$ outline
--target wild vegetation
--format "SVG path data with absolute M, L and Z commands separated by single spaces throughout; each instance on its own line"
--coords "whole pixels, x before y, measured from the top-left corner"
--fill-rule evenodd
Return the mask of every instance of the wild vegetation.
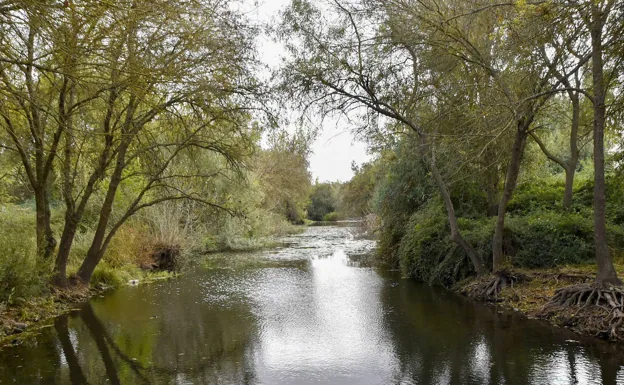
M 282 131 L 266 96 L 267 86 L 257 78 L 259 66 L 254 38 L 257 29 L 224 0 L 160 1 L 9 1 L 0 1 L 0 324 L 4 316 L 32 320 L 45 316 L 33 304 L 50 303 L 51 292 L 61 299 L 79 292 L 79 288 L 115 286 L 133 280 L 158 278 L 178 271 L 196 255 L 214 251 L 260 248 L 272 242 L 272 237 L 294 230 L 293 225 L 303 223 L 310 187 L 308 159 L 311 136 L 303 131 Z
M 307 219 L 322 222 L 363 216 L 378 238 L 378 258 L 412 278 L 451 287 L 459 283 L 462 291 L 476 298 L 498 301 L 512 288 L 532 276 L 526 269 L 580 268 L 582 277 L 547 293 L 543 316 L 581 315 L 583 329 L 605 331 L 609 338 L 624 336 L 624 290 L 616 268 L 624 257 L 624 150 L 622 143 L 624 28 L 624 3 L 615 0 L 494 2 L 490 0 L 292 0 L 272 33 L 289 51 L 272 81 L 263 81 L 254 38 L 260 30 L 229 2 L 220 0 L 124 0 L 115 2 L 0 0 L 0 312 L 29 298 L 101 284 L 114 285 L 156 271 L 176 271 L 196 253 L 256 248 Z M 355 176 L 349 183 L 311 183 L 308 162 L 312 134 L 306 129 L 285 129 L 274 110 L 277 103 L 317 117 L 345 116 L 376 157 L 369 163 L 353 167 Z M 588 281 L 587 266 L 596 267 Z
M 622 64 L 624 3 L 612 0 L 588 1 L 413 1 L 313 1 L 296 0 L 284 14 L 280 35 L 290 52 L 281 74 L 285 87 L 297 95 L 298 107 L 322 115 L 346 115 L 357 128 L 357 133 L 368 141 L 377 158 L 357 171 L 349 186 L 349 204 L 361 213 L 371 211 L 378 217 L 379 257 L 392 266 L 399 267 L 405 276 L 450 286 L 477 275 L 463 291 L 475 297 L 499 301 L 504 290 L 522 281 L 519 270 L 589 264 L 596 266 L 594 278 L 550 293 L 549 315 L 590 310 L 601 322 L 590 322 L 586 328 L 595 332 L 597 324 L 608 325 L 608 335 L 616 339 L 624 318 L 621 285 L 614 263 L 624 256 L 622 212 Z

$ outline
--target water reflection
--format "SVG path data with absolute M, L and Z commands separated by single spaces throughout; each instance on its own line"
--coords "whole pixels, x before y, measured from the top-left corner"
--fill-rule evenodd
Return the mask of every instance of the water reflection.
M 200 271 L 177 280 L 158 284 L 126 288 L 87 304 L 74 314 L 56 319 L 51 327 L 21 346 L 0 350 L 0 384 L 359 384 L 624 384 L 622 348 L 590 339 L 579 339 L 576 335 L 507 313 L 501 313 L 443 291 L 400 279 L 394 274 L 363 267 L 350 256 L 360 255 L 372 246 L 369 242 L 354 239 L 346 228 L 318 227 L 287 240 L 290 246 L 263 256 L 278 259 L 307 261 L 294 267 L 235 270 Z
M 401 371 L 395 383 L 408 384 L 607 384 L 624 383 L 621 366 L 624 361 L 621 348 L 592 339 L 581 339 L 570 332 L 554 329 L 540 322 L 526 320 L 513 313 L 497 313 L 492 309 L 445 292 L 410 282 L 396 285 L 385 285 L 382 295 L 389 310 L 385 324 L 392 333 L 397 356 L 401 357 Z

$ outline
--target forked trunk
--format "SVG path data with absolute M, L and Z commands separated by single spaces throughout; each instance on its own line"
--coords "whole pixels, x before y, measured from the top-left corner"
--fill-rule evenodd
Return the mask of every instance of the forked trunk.
M 82 264 L 77 274 L 82 283 L 88 284 L 95 269 L 101 260 L 103 256 L 105 248 L 103 247 L 116 193 L 122 178 L 122 173 L 125 166 L 125 158 L 129 143 L 126 143 L 120 147 L 117 157 L 117 163 L 114 171 L 112 175 L 105 199 L 100 210 L 100 214 L 98 223 L 92 243 Z

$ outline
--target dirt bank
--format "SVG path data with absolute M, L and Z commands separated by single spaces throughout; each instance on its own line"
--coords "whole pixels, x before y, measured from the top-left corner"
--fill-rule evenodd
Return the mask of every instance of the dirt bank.
M 624 302 L 622 289 L 607 287 L 599 288 L 593 285 L 595 276 L 592 266 L 578 266 L 539 270 L 513 269 L 500 274 L 470 279 L 454 285 L 453 290 L 474 299 L 486 302 L 522 313 L 529 318 L 546 320 L 555 326 L 567 328 L 581 334 L 624 343 Z

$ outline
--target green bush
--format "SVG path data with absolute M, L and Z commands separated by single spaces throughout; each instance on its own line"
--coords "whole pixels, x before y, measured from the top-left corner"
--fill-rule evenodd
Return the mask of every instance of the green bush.
M 382 219 L 380 228 L 377 237 L 376 258 L 383 263 L 386 264 L 392 268 L 398 268 L 400 258 L 398 254 L 399 245 L 405 234 L 405 227 L 402 222 L 396 221 L 383 221 Z
M 106 261 L 102 261 L 96 268 L 93 273 L 90 284 L 91 286 L 95 287 L 101 284 L 106 286 L 115 287 L 119 287 L 127 283 L 131 280 L 141 278 L 141 273 L 136 266 L 127 265 L 122 268 L 117 266 L 112 266 Z
M 576 213 L 564 213 L 553 211 L 537 211 L 523 216 L 508 215 L 504 237 L 504 253 L 511 257 L 512 264 L 517 267 L 532 268 L 543 268 L 575 264 L 593 263 L 594 255 L 593 222 L 592 217 Z M 473 268 L 465 253 L 450 240 L 446 216 L 441 207 L 432 204 L 412 215 L 395 249 L 403 275 L 421 281 L 449 286 L 473 273 Z M 494 230 L 495 218 L 485 218 L 475 219 L 459 218 L 459 226 L 465 239 L 472 245 L 487 267 L 491 269 L 492 251 L 492 239 Z M 621 255 L 624 248 L 624 228 L 616 225 L 608 225 L 609 244 L 616 255 Z
M 491 270 L 492 266 L 492 240 L 494 232 L 496 218 L 492 217 L 472 220 L 471 219 L 459 218 L 458 223 L 463 236 L 468 243 L 472 246 L 483 261 L 486 268 Z M 504 242 L 504 252 L 508 253 L 510 248 L 508 242 Z
M 429 281 L 433 270 L 443 256 L 448 252 L 451 247 L 445 220 L 436 206 L 431 205 L 426 208 L 415 213 L 408 222 L 405 233 L 398 246 L 398 253 L 400 264 L 400 268 L 403 275 L 409 277 L 422 281 Z
M 323 217 L 323 221 L 330 222 L 334 222 L 339 220 L 339 214 L 336 212 L 332 212 L 325 214 Z
M 587 217 L 576 213 L 560 213 L 549 211 L 538 212 L 522 217 L 509 217 L 506 223 L 511 232 L 512 242 L 517 247 L 517 252 L 513 259 L 514 265 L 528 268 L 545 267 L 552 267 L 560 265 L 585 263 L 592 260 L 594 255 L 593 225 L 591 217 Z
M 508 205 L 507 212 L 511 214 L 527 214 L 535 211 L 552 210 L 561 210 L 564 191 L 564 182 L 558 180 L 551 183 L 528 183 L 518 186 L 512 197 Z
M 433 284 L 439 284 L 448 287 L 472 274 L 474 270 L 464 251 L 455 244 L 450 238 L 450 233 L 447 223 L 447 219 L 444 213 L 433 208 L 429 208 L 413 215 L 409 221 L 408 228 L 400 243 L 398 250 L 402 274 L 408 277 Z M 472 231 L 466 231 L 464 235 L 480 254 L 491 255 L 491 230 L 490 221 L 478 221 L 464 220 L 463 225 L 471 227 Z

